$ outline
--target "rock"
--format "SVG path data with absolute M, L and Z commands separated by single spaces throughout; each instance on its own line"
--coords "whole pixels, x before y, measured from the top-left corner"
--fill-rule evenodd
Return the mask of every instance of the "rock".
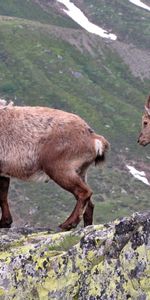
M 138 300 L 146 300 L 150 299 L 150 213 L 136 213 L 130 217 L 117 220 L 109 224 L 101 225 L 91 226 L 75 231 L 59 233 L 51 233 L 47 228 L 43 233 L 40 229 L 33 233 L 33 229 L 19 229 L 1 230 L 0 253 L 0 300 L 5 299 L 13 299 L 17 300 L 26 299 L 41 299 L 39 300 L 54 299 L 72 300 L 79 299 L 92 300 L 96 299 L 105 300 L 127 299 Z

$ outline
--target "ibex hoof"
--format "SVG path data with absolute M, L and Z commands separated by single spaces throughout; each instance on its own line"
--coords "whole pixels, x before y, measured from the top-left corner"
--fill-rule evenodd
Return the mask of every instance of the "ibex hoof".
M 1 219 L 0 222 L 0 228 L 10 228 L 12 223 L 12 219 L 11 218 L 9 219 Z
M 60 227 L 59 226 L 56 228 L 56 232 L 59 232 L 57 233 L 62 232 L 65 231 Z
M 78 224 L 77 223 L 67 224 L 63 224 L 65 223 L 59 225 L 59 231 L 68 231 L 77 227 Z

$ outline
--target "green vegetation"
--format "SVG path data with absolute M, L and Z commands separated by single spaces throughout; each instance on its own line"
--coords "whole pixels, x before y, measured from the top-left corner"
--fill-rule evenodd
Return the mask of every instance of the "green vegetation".
M 72 247 L 78 243 L 79 243 L 80 239 L 80 237 L 79 236 L 75 236 L 67 235 L 69 236 L 65 236 L 62 241 L 62 243 L 59 239 L 59 242 L 53 246 L 53 245 L 48 247 L 48 250 L 51 251 L 67 251 Z
M 29 20 L 33 20 L 38 21 L 42 23 L 47 23 L 55 25 L 70 27 L 77 28 L 76 24 L 70 19 L 57 13 L 56 9 L 55 9 L 51 5 L 46 5 L 46 7 L 44 7 L 46 3 L 43 3 L 47 1 L 39 1 L 29 0 L 12 0 L 5 0 L 7 1 L 0 0 L 0 14 L 3 16 L 8 16 L 21 18 Z
M 144 96 L 144 87 L 139 88 L 139 84 L 131 75 L 127 66 L 125 66 L 116 53 L 112 52 L 108 46 L 103 41 L 101 48 L 101 57 L 95 60 L 89 53 L 82 53 L 71 45 L 68 36 L 68 43 L 55 35 L 55 27 L 51 33 L 51 27 L 44 27 L 34 22 L 27 22 L 14 19 L 1 22 L 0 30 L 1 58 L 2 62 L 0 66 L 1 78 L 1 84 L 0 89 L 2 97 L 11 97 L 16 98 L 18 103 L 36 105 L 48 105 L 77 113 L 89 121 L 95 129 L 103 132 L 108 138 L 113 137 L 112 142 L 114 140 L 125 145 L 129 142 L 131 134 L 137 134 L 137 125 L 139 122 L 139 112 L 132 102 L 133 94 L 138 106 Z M 104 126 L 108 124 L 112 127 L 110 130 Z M 121 141 L 120 132 L 123 136 Z M 50 29 L 50 33 L 48 35 L 48 29 Z M 89 37 L 85 35 L 88 41 Z M 117 128 L 120 128 L 119 133 Z
M 76 113 L 83 117 L 98 133 L 107 137 L 111 144 L 111 153 L 108 158 L 107 168 L 103 171 L 92 169 L 90 176 L 90 184 L 93 188 L 96 207 L 95 214 L 95 223 L 104 222 L 129 213 L 136 210 L 143 210 L 149 208 L 148 197 L 148 187 L 132 178 L 125 167 L 126 161 L 131 160 L 137 161 L 142 157 L 145 162 L 148 151 L 137 146 L 136 142 L 140 125 L 141 116 L 145 99 L 149 92 L 149 86 L 150 80 L 141 80 L 133 76 L 128 65 L 124 63 L 112 46 L 112 42 L 90 34 L 79 28 L 73 21 L 63 14 L 52 4 L 47 8 L 45 0 L 42 7 L 35 1 L 11 0 L 0 1 L 0 8 L 1 14 L 0 23 L 0 98 L 13 99 L 16 104 L 39 105 L 49 106 L 62 109 Z M 21 219 L 38 226 L 48 224 L 53 228 L 64 220 L 75 204 L 73 197 L 59 188 L 54 184 L 25 184 L 13 182 L 10 199 L 15 200 L 11 203 L 13 211 L 19 215 Z M 148 13 L 133 6 L 129 2 L 111 1 L 98 1 L 90 2 L 86 0 L 84 6 L 86 12 L 94 22 L 107 29 L 112 28 L 112 32 L 118 35 L 119 40 L 147 49 L 149 29 Z
M 91 20 L 100 26 L 110 30 L 118 36 L 119 40 L 136 45 L 140 48 L 144 48 L 149 49 L 149 37 L 150 27 L 149 16 L 149 12 L 133 4 L 128 1 L 123 1 L 118 0 L 114 1 L 108 0 L 107 1 L 103 0 L 102 1 L 96 0 L 92 1 L 92 5 L 90 0 L 85 0 L 84 3 L 85 8 L 89 15 Z

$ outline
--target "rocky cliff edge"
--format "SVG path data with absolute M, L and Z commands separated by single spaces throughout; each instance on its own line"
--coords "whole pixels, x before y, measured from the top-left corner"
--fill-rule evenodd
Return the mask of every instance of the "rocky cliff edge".
M 5 299 L 16 299 L 14 300 L 29 299 L 56 299 L 71 300 L 80 299 L 92 300 L 97 299 L 108 300 L 119 299 L 146 300 L 150 299 L 150 212 L 141 214 L 136 213 L 130 217 L 121 219 L 108 224 L 92 226 L 77 230 L 73 232 L 53 233 L 46 229 L 44 232 L 32 232 L 35 230 L 25 228 L 20 230 L 10 229 L 9 231 L 1 230 L 0 249 L 0 300 Z

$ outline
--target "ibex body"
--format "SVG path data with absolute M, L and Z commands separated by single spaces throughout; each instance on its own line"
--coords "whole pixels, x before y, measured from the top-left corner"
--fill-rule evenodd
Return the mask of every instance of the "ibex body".
M 93 204 L 91 200 L 92 191 L 88 186 L 86 182 L 86 173 L 88 168 L 93 162 L 98 163 L 103 161 L 109 145 L 106 139 L 102 136 L 96 135 L 92 129 L 88 126 L 86 122 L 76 115 L 59 110 L 42 107 L 21 107 L 9 105 L 4 105 L 0 107 L 0 204 L 2 212 L 0 227 L 9 227 L 12 222 L 12 218 L 10 212 L 8 204 L 7 197 L 10 179 L 12 177 L 18 178 L 24 180 L 42 180 L 52 179 L 60 186 L 74 195 L 77 201 L 75 208 L 71 214 L 64 223 L 59 226 L 65 231 L 77 226 L 83 216 L 85 226 L 92 224 L 93 216 Z
M 149 96 L 145 105 L 145 113 L 143 114 L 142 121 L 142 127 L 141 132 L 138 139 L 138 143 L 143 146 L 145 146 L 150 143 L 150 96 Z

